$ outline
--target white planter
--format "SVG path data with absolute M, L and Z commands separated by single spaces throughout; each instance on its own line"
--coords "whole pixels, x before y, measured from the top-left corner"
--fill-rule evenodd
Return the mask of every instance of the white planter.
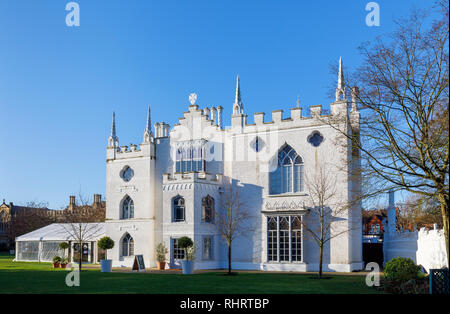
M 181 261 L 182 267 L 182 273 L 185 274 L 193 274 L 194 268 L 194 261 L 190 260 L 183 260 Z
M 111 272 L 112 266 L 112 260 L 102 260 L 100 261 L 101 265 L 101 272 Z

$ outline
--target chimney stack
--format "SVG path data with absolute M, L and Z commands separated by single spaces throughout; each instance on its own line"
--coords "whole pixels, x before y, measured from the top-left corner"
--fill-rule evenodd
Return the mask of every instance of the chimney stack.
M 73 209 L 75 206 L 75 196 L 69 196 L 69 205 L 68 209 L 70 210 L 74 210 Z
M 101 206 L 101 194 L 94 194 L 93 197 L 94 201 L 93 202 L 93 207 L 96 208 Z

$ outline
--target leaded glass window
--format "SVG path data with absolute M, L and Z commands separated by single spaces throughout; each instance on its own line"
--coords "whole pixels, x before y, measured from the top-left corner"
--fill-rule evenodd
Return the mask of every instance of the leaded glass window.
M 267 260 L 270 262 L 302 262 L 302 217 L 297 215 L 287 216 L 283 216 L 271 216 L 267 217 Z
M 285 261 L 289 261 L 289 217 L 280 217 L 279 220 L 279 245 L 280 247 L 279 252 L 279 256 L 280 256 L 279 260 L 283 262 Z
M 205 171 L 205 162 L 203 154 L 203 144 L 199 143 L 190 143 L 184 146 L 177 149 L 176 153 L 175 172 L 200 172 Z
M 123 200 L 121 208 L 121 219 L 129 219 L 134 218 L 134 203 L 132 199 L 128 196 Z
M 287 145 L 278 153 L 278 161 L 276 170 L 270 173 L 270 194 L 274 195 L 275 194 L 292 193 L 299 192 L 303 191 L 303 161 L 301 157 L 297 154 L 295 150 L 288 145 Z
M 210 196 L 208 195 L 202 199 L 202 222 L 204 222 L 213 223 L 214 219 L 214 199 Z
M 208 260 L 212 259 L 212 237 L 204 237 L 203 240 L 203 259 Z
M 132 237 L 127 233 L 123 239 L 122 242 L 122 256 L 133 256 L 134 254 L 134 241 Z
M 278 226 L 277 218 L 279 217 L 268 217 L 268 222 L 267 226 L 268 234 L 267 238 L 268 242 L 268 261 L 277 261 L 277 255 L 278 257 L 277 250 L 277 237 L 278 239 L 277 232 L 277 224 Z
M 301 221 L 301 217 L 297 216 L 293 216 L 292 218 L 291 216 L 291 249 L 292 261 L 300 262 L 301 260 L 301 232 L 302 234 L 301 226 L 302 228 Z
M 173 239 L 172 243 L 173 249 L 173 258 L 176 259 L 184 259 L 185 255 L 185 250 L 179 247 L 178 244 L 178 239 Z
M 178 196 L 173 199 L 173 222 L 180 222 L 185 221 L 185 201 L 183 197 L 179 196 Z

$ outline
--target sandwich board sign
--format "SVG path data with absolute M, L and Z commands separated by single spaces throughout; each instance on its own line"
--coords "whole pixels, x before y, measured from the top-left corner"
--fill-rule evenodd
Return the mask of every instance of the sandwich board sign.
M 145 265 L 143 257 L 143 255 L 135 255 L 135 258 L 133 264 L 132 270 L 135 271 L 145 271 Z

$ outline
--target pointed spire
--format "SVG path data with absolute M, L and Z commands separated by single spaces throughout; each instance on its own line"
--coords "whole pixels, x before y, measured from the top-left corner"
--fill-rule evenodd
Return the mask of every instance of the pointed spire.
M 111 147 L 118 147 L 118 138 L 116 134 L 115 114 L 115 112 L 114 111 L 112 117 L 112 122 L 111 133 L 108 140 L 108 146 Z
M 338 83 L 338 87 L 339 89 L 343 89 L 344 88 L 343 83 L 344 85 L 343 72 L 342 61 L 342 57 L 340 57 L 339 62 L 339 66 Z
M 241 104 L 241 100 L 240 87 L 240 82 L 239 75 L 237 75 L 236 87 L 235 104 Z
M 298 94 L 296 104 L 297 104 L 297 108 L 300 108 L 300 98 Z
M 150 133 L 152 132 L 151 129 L 151 113 L 150 104 L 148 107 L 148 114 L 147 119 L 146 132 Z
M 342 57 L 340 57 L 339 62 L 339 66 L 338 81 L 336 91 L 336 101 L 337 101 L 341 100 L 341 96 L 342 96 L 342 100 L 346 100 L 345 85 L 343 72 Z
M 153 137 L 151 122 L 151 113 L 150 104 L 148 107 L 148 111 L 146 127 L 144 134 L 144 142 L 150 142 Z
M 236 114 L 243 114 L 243 105 L 241 100 L 240 83 L 239 75 L 237 75 L 236 88 L 235 101 L 233 107 L 233 113 Z
M 116 133 L 115 118 L 115 112 L 113 112 L 112 119 L 111 137 L 114 138 L 116 137 Z

